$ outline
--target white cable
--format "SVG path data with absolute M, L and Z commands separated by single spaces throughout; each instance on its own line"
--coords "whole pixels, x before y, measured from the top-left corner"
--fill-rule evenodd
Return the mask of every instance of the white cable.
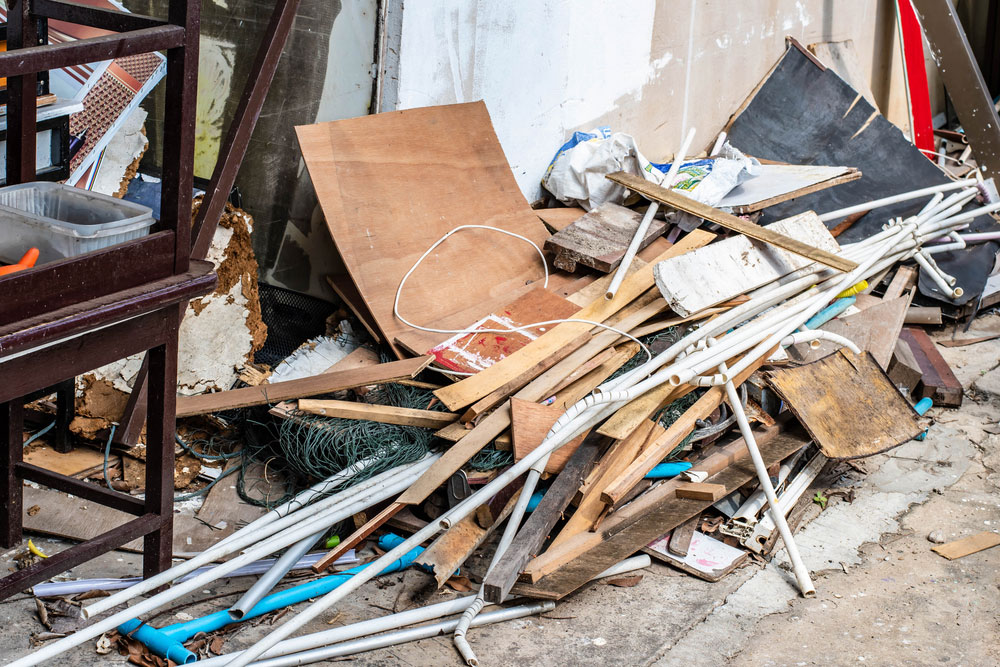
M 639 339 L 624 331 L 604 323 L 578 318 L 568 318 L 543 321 L 515 327 L 496 329 L 479 328 L 475 329 L 442 329 L 426 327 L 412 323 L 400 314 L 399 307 L 402 291 L 406 281 L 428 255 L 452 235 L 463 229 L 483 229 L 495 231 L 517 238 L 531 245 L 539 253 L 545 274 L 543 287 L 547 287 L 549 276 L 548 266 L 543 253 L 539 246 L 524 236 L 499 228 L 483 225 L 461 225 L 451 230 L 433 244 L 414 264 L 402 278 L 396 292 L 393 309 L 395 317 L 412 328 L 432 333 L 452 334 L 513 333 L 546 326 L 572 322 L 586 324 L 608 330 L 639 344 L 647 356 L 647 361 L 653 358 L 652 352 Z M 429 367 L 433 370 L 454 375 L 475 375 L 471 373 L 458 372 L 448 369 Z

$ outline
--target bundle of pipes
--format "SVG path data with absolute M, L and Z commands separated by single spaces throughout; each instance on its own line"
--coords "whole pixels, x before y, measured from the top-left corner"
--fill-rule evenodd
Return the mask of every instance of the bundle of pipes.
M 964 213 L 959 212 L 976 194 L 975 188 L 967 188 L 947 197 L 938 192 L 916 217 L 889 222 L 882 232 L 861 242 L 842 247 L 840 255 L 859 264 L 847 274 L 812 264 L 748 294 L 749 299 L 708 321 L 642 365 L 599 386 L 593 394 L 570 406 L 551 428 L 541 445 L 480 489 L 272 631 L 252 647 L 223 663 L 240 667 L 260 658 L 325 610 L 346 597 L 419 544 L 448 529 L 527 472 L 526 480 L 505 528 L 488 572 L 499 564 L 517 534 L 528 503 L 551 453 L 599 423 L 625 404 L 662 385 L 724 386 L 770 508 L 779 506 L 732 379 L 780 347 L 823 338 L 852 347 L 852 342 L 819 330 L 798 330 L 844 290 L 912 257 L 950 294 L 956 294 L 955 281 L 938 268 L 924 243 L 956 231 L 977 215 L 1000 209 L 1000 204 Z M 246 548 L 242 555 L 43 648 L 11 664 L 35 665 L 141 614 L 154 609 L 261 556 L 313 537 L 319 530 L 404 489 L 438 457 L 430 455 L 418 462 L 382 474 L 352 488 L 349 494 L 340 493 L 318 500 L 324 490 L 315 487 L 293 502 L 307 507 L 293 511 L 291 504 L 260 519 L 198 557 L 127 590 L 90 604 L 84 612 L 88 618 L 171 581 L 221 556 Z M 482 588 L 466 605 L 461 620 L 447 624 L 448 631 L 454 631 L 456 645 L 468 664 L 479 664 L 465 636 L 485 602 Z M 782 514 L 772 511 L 772 518 L 786 544 L 801 591 L 809 595 L 813 587 Z

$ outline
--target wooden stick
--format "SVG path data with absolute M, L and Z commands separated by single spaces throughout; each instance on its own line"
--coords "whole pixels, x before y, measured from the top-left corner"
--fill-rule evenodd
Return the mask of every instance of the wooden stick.
M 178 396 L 177 401 L 177 417 L 183 417 L 271 403 L 329 393 L 342 390 L 412 378 L 433 362 L 434 356 L 425 356 L 366 367 L 357 368 L 339 372 L 327 372 L 312 377 L 194 396 Z
M 301 399 L 297 402 L 299 411 L 320 416 L 371 421 L 392 424 L 440 429 L 457 420 L 459 416 L 454 413 L 405 408 L 348 401 L 332 400 Z
M 395 501 L 369 520 L 345 540 L 341 542 L 312 566 L 312 570 L 316 573 L 322 573 L 349 550 L 355 547 L 407 505 Z
M 772 244 L 783 249 L 844 272 L 849 272 L 858 267 L 856 263 L 834 254 L 806 244 L 774 231 L 754 224 L 710 206 L 652 183 L 640 176 L 619 172 L 606 177 L 653 201 L 659 202 L 708 220 L 728 229 L 736 231 L 756 240 Z

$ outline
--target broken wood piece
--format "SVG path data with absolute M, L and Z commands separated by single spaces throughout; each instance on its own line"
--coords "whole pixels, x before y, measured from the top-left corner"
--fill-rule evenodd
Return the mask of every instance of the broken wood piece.
M 844 347 L 836 353 L 813 363 L 793 368 L 770 371 L 764 374 L 770 384 L 817 443 L 824 455 L 832 459 L 849 459 L 869 456 L 886 451 L 912 439 L 921 433 L 926 426 L 868 352 L 858 356 Z
M 775 246 L 761 244 L 744 235 L 737 235 L 656 264 L 654 274 L 657 286 L 671 307 L 678 315 L 687 316 L 717 305 L 773 282 L 794 271 L 810 264 L 812 260 Z M 797 216 L 776 222 L 763 228 L 832 253 L 839 251 L 839 246 L 824 224 L 815 213 L 808 211 Z
M 554 255 L 553 264 L 562 271 L 575 272 L 577 263 L 605 273 L 610 273 L 618 267 L 639 227 L 642 217 L 640 213 L 611 202 L 605 202 L 579 218 L 570 225 L 554 234 L 545 241 L 544 250 Z M 643 248 L 662 235 L 667 223 L 653 219 L 639 248 Z
M 704 482 L 687 482 L 679 484 L 675 492 L 678 498 L 707 501 L 715 502 L 726 495 L 726 486 Z
M 337 372 L 330 372 L 306 378 L 193 396 L 177 396 L 177 418 L 259 405 L 271 404 L 286 400 L 306 397 L 414 377 L 423 370 L 433 361 L 433 357 L 427 356 Z
M 844 272 L 849 272 L 858 267 L 856 263 L 827 251 L 806 244 L 764 227 L 761 227 L 650 182 L 642 177 L 622 172 L 617 172 L 606 177 L 649 199 L 695 215 L 752 238 L 781 248 Z
M 899 337 L 908 344 L 920 368 L 922 376 L 916 391 L 920 398 L 928 397 L 932 398 L 934 405 L 944 407 L 960 407 L 963 397 L 963 387 L 926 332 L 918 328 L 904 327 Z
M 692 538 L 701 521 L 701 514 L 698 514 L 675 528 L 667 537 L 666 549 L 671 554 L 683 557 L 688 555 L 688 551 L 691 544 Z
M 576 322 L 566 322 L 556 326 L 529 344 L 477 374 L 435 392 L 436 396 L 452 411 L 468 406 L 517 377 L 525 370 L 534 366 L 575 338 L 592 330 L 592 325 Z M 601 321 L 608 319 L 653 286 L 652 266 L 646 265 L 627 277 L 614 300 L 599 298 L 573 315 L 574 319 Z M 710 234 L 695 230 L 660 256 L 657 261 L 676 256 L 705 244 L 715 237 Z
M 484 577 L 483 590 L 486 601 L 501 603 L 516 582 L 519 574 L 527 562 L 537 555 L 549 534 L 559 520 L 597 457 L 608 441 L 598 434 L 592 434 L 585 439 L 550 486 L 537 507 L 523 524 L 501 561 Z
M 429 349 L 426 353 L 434 356 L 438 365 L 445 369 L 465 373 L 477 373 L 525 346 L 555 325 L 549 325 L 543 327 L 503 333 L 458 333 Z M 539 322 L 551 321 L 569 317 L 579 309 L 574 304 L 540 286 L 539 285 L 493 312 L 484 316 L 465 328 L 469 330 L 482 329 L 514 329 Z
M 458 414 L 441 412 L 339 400 L 300 399 L 298 403 L 298 410 L 305 413 L 334 418 L 362 420 L 407 426 L 440 429 L 458 420 Z
M 983 336 L 965 339 L 939 340 L 936 344 L 946 347 L 960 347 L 993 340 L 1000 338 L 1000 334 L 992 334 Z
M 317 573 L 321 573 L 332 565 L 349 550 L 354 548 L 404 508 L 405 504 L 397 501 L 390 504 L 372 518 L 368 520 L 353 533 L 326 554 L 312 566 L 312 570 Z
M 896 388 L 905 388 L 905 395 L 910 395 L 920 382 L 922 375 L 920 368 L 907 342 L 903 340 L 897 340 L 893 354 L 886 372 Z
M 513 448 L 515 461 L 522 459 L 539 446 L 553 425 L 565 410 L 515 398 L 511 398 Z M 543 471 L 550 473 L 556 473 L 562 470 L 567 461 L 588 434 L 584 433 L 552 452 Z
M 957 559 L 995 546 L 1000 545 L 1000 533 L 990 531 L 986 531 L 981 533 L 955 541 L 932 547 L 933 551 L 950 560 Z
M 916 284 L 918 273 L 918 269 L 914 266 L 900 266 L 897 270 L 885 291 L 882 299 L 887 300 L 900 297 L 908 289 Z

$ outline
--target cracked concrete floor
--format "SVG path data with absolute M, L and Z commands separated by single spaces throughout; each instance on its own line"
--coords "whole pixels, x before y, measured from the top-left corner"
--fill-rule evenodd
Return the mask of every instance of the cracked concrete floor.
M 853 504 L 838 498 L 797 533 L 797 542 L 814 577 L 818 595 L 812 599 L 799 598 L 781 553 L 766 567 L 751 565 L 713 585 L 657 564 L 652 565 L 636 588 L 618 588 L 602 583 L 591 584 L 564 601 L 550 614 L 471 631 L 471 639 L 483 665 L 602 665 L 607 663 L 673 665 L 1000 665 L 1000 547 L 949 562 L 931 551 L 927 533 L 940 529 L 949 540 L 1000 527 L 1000 436 L 989 433 L 1000 417 L 1000 392 L 991 394 L 985 378 L 1000 358 L 1000 340 L 963 348 L 941 349 L 965 387 L 973 389 L 960 410 L 932 410 L 935 422 L 926 441 L 913 442 L 862 463 L 871 473 L 865 476 L 844 466 L 816 481 L 815 489 L 855 487 Z M 306 627 L 312 632 L 386 613 L 388 609 L 439 601 L 456 594 L 429 591 L 427 574 L 413 571 L 384 577 Z M 359 655 L 354 659 L 361 665 L 460 665 L 448 638 L 440 637 Z M 20 596 L 0 604 L 0 651 L 6 656 L 25 653 L 29 634 L 40 631 L 32 599 Z M 246 589 L 247 579 L 227 579 L 198 592 L 192 605 L 154 620 L 159 626 L 226 607 L 235 598 L 208 599 Z M 73 577 L 134 575 L 139 560 L 133 554 L 112 553 L 72 570 Z M 96 656 L 93 640 L 60 658 L 60 665 L 87 665 L 125 662 L 120 655 Z M 264 634 L 270 625 L 246 626 L 226 637 L 225 650 L 239 650 Z M 983 318 L 966 337 L 1000 330 L 1000 317 Z M 60 550 L 59 541 L 37 540 L 43 549 Z M 484 568 L 483 558 L 467 566 L 474 572 Z

